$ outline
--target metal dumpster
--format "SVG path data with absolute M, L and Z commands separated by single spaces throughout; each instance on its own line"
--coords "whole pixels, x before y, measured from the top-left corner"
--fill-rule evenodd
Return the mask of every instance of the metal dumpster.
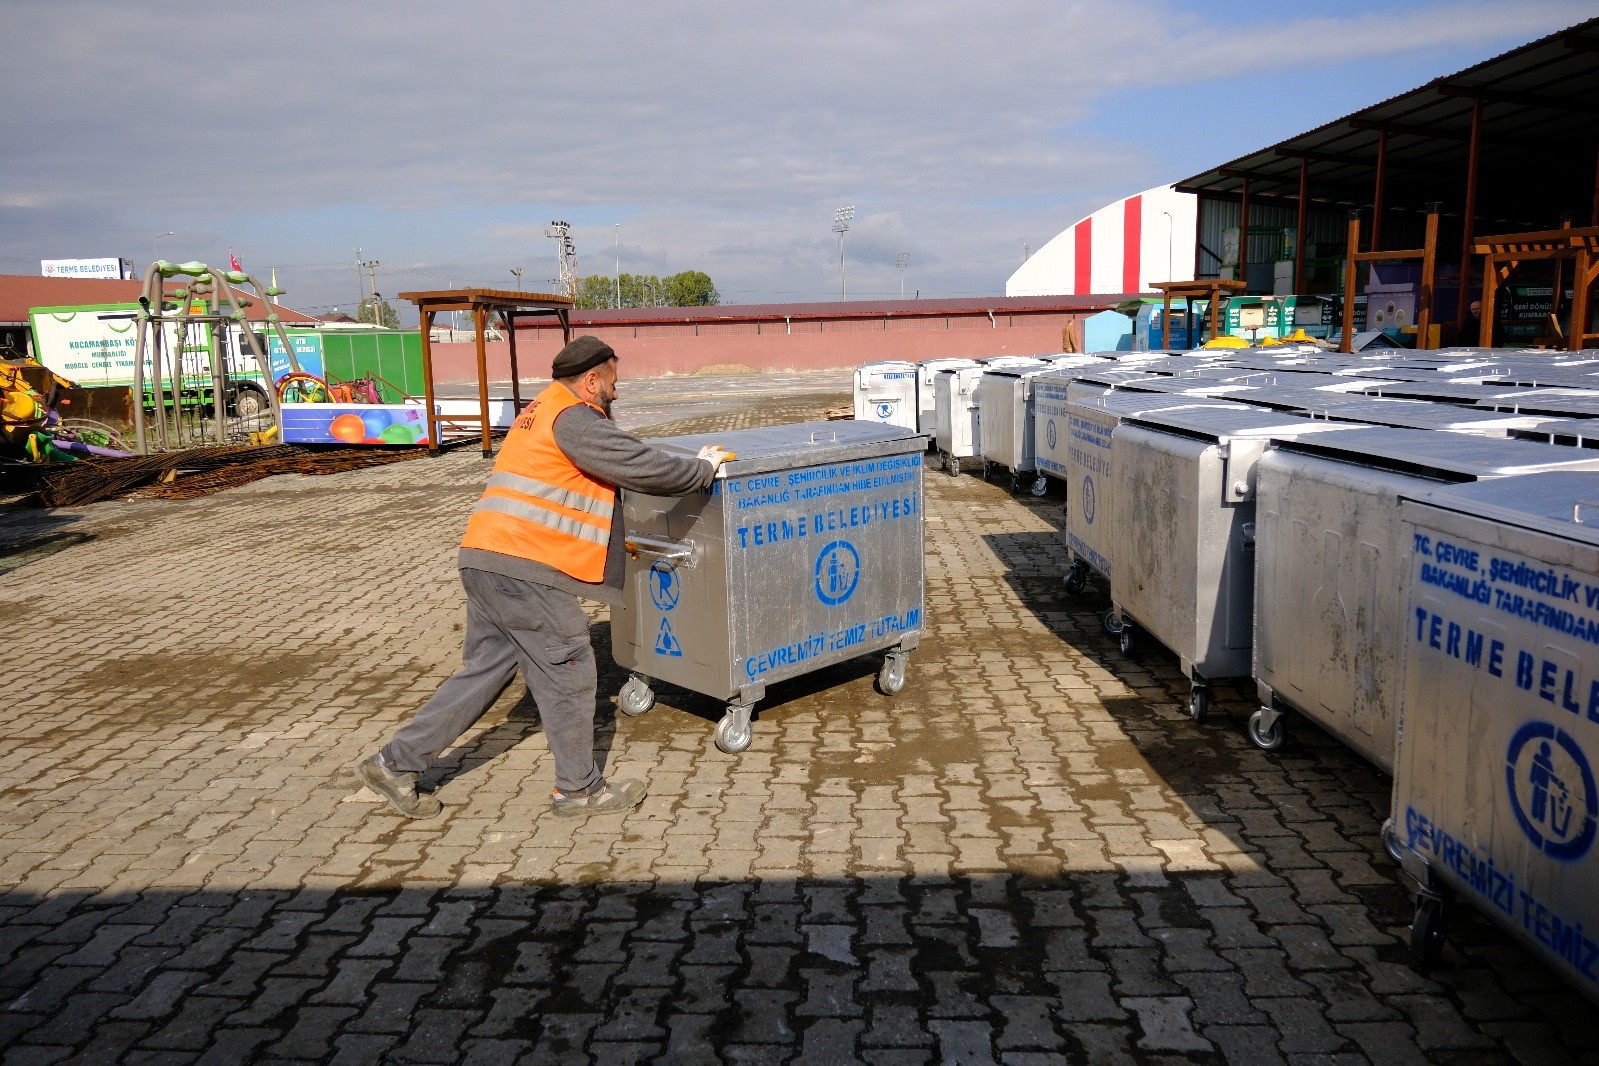
M 1261 706 L 1249 720 L 1248 735 L 1260 747 L 1273 751 L 1285 741 L 1284 712 L 1294 711 L 1314 721 L 1382 770 L 1393 772 L 1398 700 L 1398 656 L 1406 623 L 1401 588 L 1411 549 L 1400 528 L 1399 499 L 1448 485 L 1553 470 L 1599 470 L 1599 457 L 1588 451 L 1543 444 L 1406 429 L 1367 426 L 1276 443 L 1256 464 L 1255 580 L 1253 673 Z
M 1599 857 L 1595 849 L 1599 802 L 1595 765 L 1599 760 L 1599 475 L 1566 473 L 1509 478 L 1446 489 L 1402 504 L 1403 536 L 1411 547 L 1404 628 L 1401 724 L 1389 835 L 1404 868 L 1420 884 L 1410 945 L 1424 970 L 1438 960 L 1451 903 L 1458 896 L 1511 933 L 1589 999 L 1599 1003 Z
M 1574 447 L 1593 449 L 1599 448 L 1599 418 L 1550 418 L 1528 428 L 1512 430 L 1511 436 L 1515 438 Z
M 975 363 L 970 366 L 940 370 L 934 377 L 934 445 L 941 455 L 944 468 L 952 477 L 961 474 L 961 460 L 980 454 L 980 428 L 977 389 L 985 368 Z
M 1117 539 L 1110 585 L 1124 653 L 1130 652 L 1141 631 L 1173 650 L 1192 685 L 1188 711 L 1197 722 L 1206 718 L 1212 679 L 1249 677 L 1253 623 L 1255 465 L 1271 440 L 1341 431 L 1339 424 L 1257 409 L 1193 407 L 1143 413 L 1123 421 L 1112 434 L 1113 532 Z
M 980 366 L 975 360 L 962 358 L 935 358 L 917 364 L 917 385 L 918 431 L 931 439 L 935 435 L 936 421 L 936 403 L 935 384 L 937 375 L 942 371 Z
M 992 465 L 998 465 L 1012 471 L 1011 491 L 1018 491 L 1025 474 L 1034 472 L 1031 394 L 1031 379 L 1049 370 L 1047 364 L 1034 363 L 1028 365 L 1016 364 L 986 367 L 978 388 L 979 418 L 981 429 L 979 445 L 985 479 Z M 1041 496 L 1047 489 L 1047 479 L 1035 478 L 1032 487 L 1033 494 Z
M 1093 394 L 1079 382 L 1069 387 L 1065 421 L 1065 464 L 1069 498 L 1065 513 L 1064 535 L 1070 564 L 1062 582 L 1067 592 L 1074 595 L 1084 590 L 1091 570 L 1110 581 L 1120 537 L 1115 525 L 1116 517 L 1112 435 L 1123 419 L 1152 411 L 1165 411 L 1202 406 L 1247 410 L 1231 402 L 1133 391 L 1106 390 Z M 1113 608 L 1104 615 L 1104 626 L 1112 635 L 1120 633 L 1119 617 Z
M 655 702 L 650 679 L 662 680 L 728 702 L 715 734 L 716 747 L 732 754 L 750 745 L 752 712 L 768 685 L 863 655 L 887 652 L 877 683 L 885 694 L 897 693 L 904 683 L 908 653 L 917 646 L 923 626 L 924 584 L 923 467 L 926 438 L 904 428 L 836 420 L 657 440 L 668 451 L 692 456 L 705 444 L 720 444 L 737 455 L 722 467 L 711 491 L 672 499 L 624 492 L 628 555 L 623 603 L 612 612 L 614 659 L 633 674 L 620 693 L 621 710 L 641 714 Z
M 915 364 L 902 361 L 885 361 L 864 364 L 856 369 L 854 374 L 853 405 L 855 419 L 885 425 L 898 426 L 913 432 L 917 431 L 919 416 L 917 392 L 918 372 Z

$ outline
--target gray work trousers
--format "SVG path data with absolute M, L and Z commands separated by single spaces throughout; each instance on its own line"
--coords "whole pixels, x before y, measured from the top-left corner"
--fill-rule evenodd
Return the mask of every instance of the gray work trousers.
M 589 624 L 576 596 L 546 585 L 465 567 L 458 572 L 467 596 L 467 617 L 462 668 L 443 683 L 406 726 L 402 727 L 382 750 L 392 770 L 421 773 L 429 768 L 441 753 L 484 715 L 519 669 L 536 704 L 555 764 L 556 786 L 564 792 L 583 790 L 602 780 L 593 755 L 597 676 L 595 658 L 589 638 Z

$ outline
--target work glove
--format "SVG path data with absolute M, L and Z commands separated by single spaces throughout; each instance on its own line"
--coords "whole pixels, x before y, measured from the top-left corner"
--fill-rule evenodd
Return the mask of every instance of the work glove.
M 719 445 L 712 444 L 702 447 L 697 454 L 698 458 L 710 462 L 714 470 L 718 469 L 720 465 L 734 458 L 734 453 L 727 451 Z

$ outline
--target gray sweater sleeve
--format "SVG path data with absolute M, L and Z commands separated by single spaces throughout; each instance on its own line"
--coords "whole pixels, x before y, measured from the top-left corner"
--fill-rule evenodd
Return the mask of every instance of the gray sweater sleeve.
M 578 468 L 595 479 L 623 489 L 658 496 L 679 496 L 708 489 L 715 479 L 715 470 L 709 462 L 696 458 L 673 455 L 650 445 L 616 426 L 614 422 L 586 405 L 576 405 L 562 412 L 556 419 L 553 430 L 556 443 Z

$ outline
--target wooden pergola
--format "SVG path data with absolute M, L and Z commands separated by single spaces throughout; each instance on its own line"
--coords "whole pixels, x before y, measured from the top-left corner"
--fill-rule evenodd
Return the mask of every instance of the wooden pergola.
M 486 332 L 490 315 L 496 313 L 502 317 L 507 332 L 513 405 L 518 411 L 522 407 L 516 345 L 516 321 L 518 317 L 555 317 L 561 324 L 563 344 L 571 340 L 570 317 L 573 301 L 566 297 L 550 294 L 481 289 L 455 289 L 439 291 L 399 293 L 399 297 L 415 304 L 420 311 L 427 438 L 430 452 L 436 453 L 440 446 L 440 427 L 444 420 L 436 412 L 431 346 L 431 332 L 435 315 L 440 312 L 467 311 L 472 313 L 475 336 L 477 377 L 480 410 L 476 419 L 480 424 L 482 453 L 486 458 L 493 453 L 486 358 Z M 450 422 L 472 422 L 472 416 L 451 416 Z
M 1573 292 L 1568 325 L 1563 339 L 1568 350 L 1581 350 L 1589 339 L 1599 339 L 1599 334 L 1588 332 L 1590 292 L 1599 275 L 1599 225 L 1582 228 L 1563 228 L 1554 230 L 1500 235 L 1480 240 L 1475 245 L 1475 252 L 1484 257 L 1480 320 L 1491 337 L 1496 289 L 1521 262 L 1536 260 L 1554 260 L 1557 268 L 1551 301 L 1551 308 L 1558 308 L 1563 282 L 1564 260 L 1574 260 Z
M 1208 319 L 1210 335 L 1214 339 L 1218 334 L 1218 309 L 1223 293 L 1230 296 L 1243 293 L 1247 284 L 1241 280 L 1213 279 L 1201 279 L 1189 281 L 1149 282 L 1150 286 L 1163 294 L 1161 326 L 1169 348 L 1168 326 L 1170 319 L 1171 304 L 1174 298 L 1187 299 L 1185 320 L 1189 334 L 1190 343 L 1197 348 L 1193 334 L 1192 302 L 1197 299 L 1206 299 L 1208 303 Z

